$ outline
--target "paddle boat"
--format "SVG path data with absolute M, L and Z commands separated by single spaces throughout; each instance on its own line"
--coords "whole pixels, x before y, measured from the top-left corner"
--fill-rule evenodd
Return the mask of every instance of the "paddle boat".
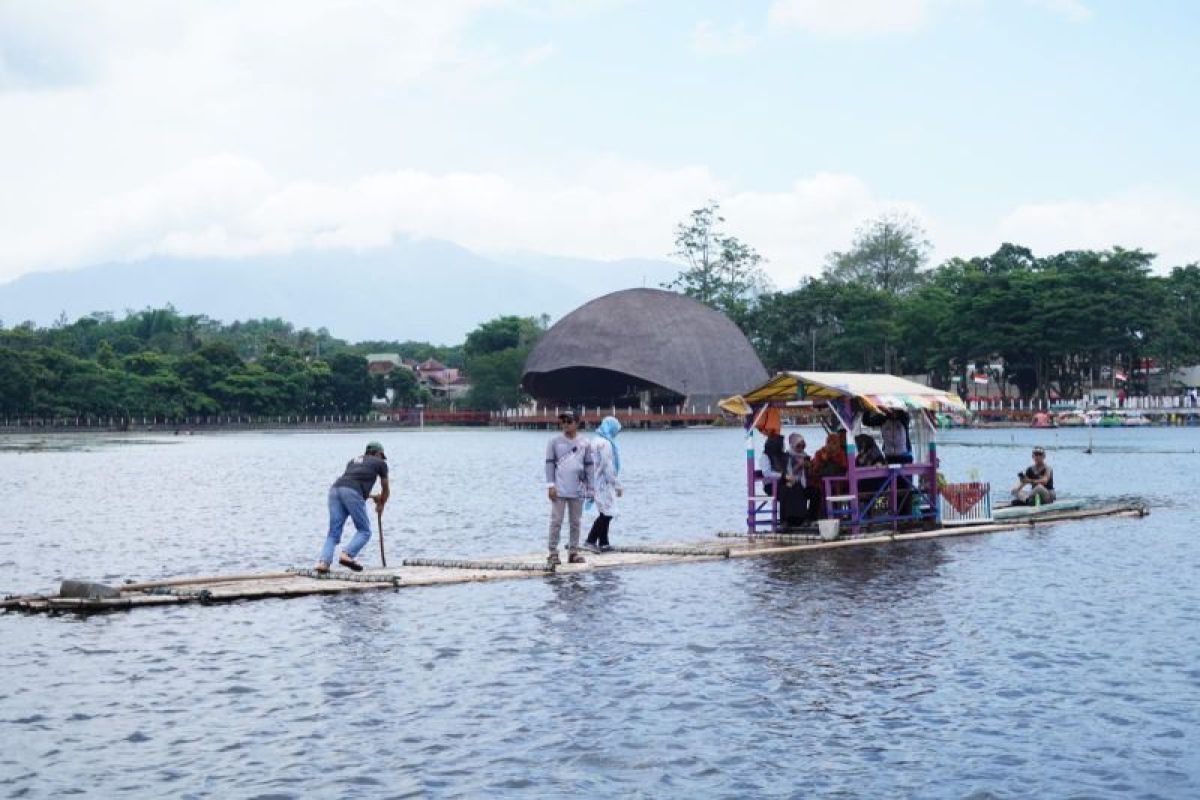
M 1095 427 L 1121 427 L 1123 423 L 1120 415 L 1114 410 L 1104 408 L 1087 411 L 1085 417 L 1088 425 Z
M 1070 410 L 1059 412 L 1056 418 L 1056 424 L 1061 427 L 1082 427 L 1088 425 L 1088 421 L 1083 413 L 1077 410 Z

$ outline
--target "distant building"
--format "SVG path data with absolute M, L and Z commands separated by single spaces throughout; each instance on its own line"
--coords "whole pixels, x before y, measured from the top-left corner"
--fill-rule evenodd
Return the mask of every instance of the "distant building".
M 466 395 L 472 386 L 460 369 L 447 367 L 435 359 L 431 358 L 413 367 L 420 385 L 428 389 L 433 397 L 440 399 L 456 400 Z
M 368 363 L 368 372 L 372 375 L 385 375 L 397 367 L 404 366 L 402 359 L 398 353 L 377 353 L 365 355 Z
M 745 335 L 725 315 L 685 295 L 663 290 L 642 288 L 619 291 L 597 298 L 567 315 L 546 332 L 527 358 L 521 381 L 523 389 L 541 403 L 632 406 L 685 405 L 715 408 L 717 400 L 763 384 L 769 376 Z

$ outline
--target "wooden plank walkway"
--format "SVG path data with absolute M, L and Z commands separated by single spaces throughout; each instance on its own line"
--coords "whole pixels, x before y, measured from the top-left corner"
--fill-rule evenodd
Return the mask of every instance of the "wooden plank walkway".
M 716 538 L 697 541 L 630 545 L 600 554 L 587 553 L 585 564 L 563 564 L 551 570 L 540 553 L 473 561 L 442 559 L 408 559 L 399 568 L 367 570 L 359 574 L 338 570 L 322 576 L 307 568 L 261 573 L 167 578 L 108 587 L 80 582 L 65 582 L 58 594 L 11 595 L 0 601 L 0 610 L 38 613 L 91 613 L 190 603 L 207 605 L 232 601 L 322 595 L 581 573 L 598 570 L 653 566 L 722 559 L 772 556 L 1017 530 L 1103 516 L 1144 517 L 1150 512 L 1144 504 L 1128 503 L 1095 508 L 1056 512 L 1012 521 L 907 532 L 870 532 L 826 542 L 813 534 L 764 534 L 749 538 L 743 533 L 720 533 Z

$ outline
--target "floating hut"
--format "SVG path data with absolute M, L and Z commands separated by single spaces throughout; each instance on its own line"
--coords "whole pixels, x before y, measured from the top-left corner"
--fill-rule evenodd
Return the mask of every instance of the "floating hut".
M 779 519 L 779 485 L 768 495 L 762 488 L 763 474 L 756 469 L 755 430 L 765 427 L 762 421 L 785 410 L 802 408 L 819 411 L 826 430 L 843 434 L 846 463 L 845 472 L 808 477 L 819 482 L 823 528 L 832 539 L 843 524 L 855 536 L 865 529 L 942 526 L 944 509 L 965 516 L 964 522 L 986 522 L 991 520 L 988 484 L 946 485 L 939 480 L 935 417 L 942 413 L 967 413 L 963 401 L 953 394 L 888 374 L 785 371 L 745 392 L 720 401 L 722 410 L 743 418 L 746 434 L 747 533 L 753 535 L 761 529 L 777 530 L 787 521 Z M 885 429 L 885 465 L 857 466 L 857 437 L 868 430 L 879 436 Z

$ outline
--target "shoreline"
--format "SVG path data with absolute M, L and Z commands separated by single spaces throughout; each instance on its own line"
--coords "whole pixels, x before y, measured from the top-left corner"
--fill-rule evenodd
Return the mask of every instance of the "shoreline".
M 76 434 L 148 434 L 190 436 L 211 433 L 264 432 L 294 432 L 369 431 L 478 430 L 550 430 L 548 425 L 523 424 L 519 425 L 498 424 L 428 423 L 421 425 L 384 420 L 336 422 L 260 422 L 193 424 L 135 423 L 130 425 L 44 424 L 0 425 L 0 437 L 35 436 L 54 436 Z M 957 430 L 1028 430 L 1047 431 L 1086 430 L 1088 426 L 1059 426 L 1037 427 L 1017 421 L 982 421 L 975 424 L 938 429 L 942 432 Z M 696 423 L 681 424 L 665 422 L 629 426 L 629 430 L 643 429 L 668 430 L 731 428 L 734 424 Z M 1149 428 L 1198 427 L 1197 421 L 1166 421 L 1146 426 L 1097 426 L 1104 430 Z M 815 420 L 810 425 L 819 425 Z

